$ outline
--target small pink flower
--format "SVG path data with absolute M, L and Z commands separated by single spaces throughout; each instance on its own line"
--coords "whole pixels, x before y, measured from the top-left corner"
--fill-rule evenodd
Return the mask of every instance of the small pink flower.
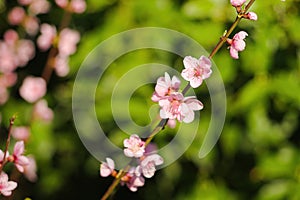
M 57 57 L 56 55 L 55 62 L 55 69 L 54 67 L 56 74 L 60 77 L 64 77 L 69 73 L 70 69 L 68 62 L 69 64 L 69 57 L 62 56 L 58 55 Z
M 203 104 L 198 100 L 194 97 L 188 97 L 184 98 L 184 96 L 180 93 L 179 93 L 171 95 L 168 99 L 164 99 L 159 101 L 159 105 L 161 106 L 160 113 L 160 117 L 163 119 L 169 119 L 173 120 L 176 119 L 181 122 L 182 121 L 186 123 L 191 123 L 194 119 L 194 111 L 203 109 Z
M 69 2 L 67 1 L 69 0 L 55 0 L 55 2 L 58 6 L 62 8 L 66 8 Z
M 12 132 L 12 136 L 17 140 L 24 140 L 24 141 L 28 140 L 28 139 L 30 135 L 30 128 L 25 126 L 21 126 L 17 127 L 13 127 Z
M 53 120 L 54 114 L 52 110 L 48 107 L 48 104 L 46 100 L 42 99 L 43 100 L 39 100 L 34 106 L 33 111 L 34 118 L 35 117 L 44 121 L 45 122 L 51 122 Z
M 196 88 L 200 86 L 202 84 L 203 80 L 209 77 L 211 77 L 210 76 L 212 72 L 211 67 L 211 63 L 210 59 L 204 56 L 202 56 L 198 59 L 194 58 L 190 56 L 186 56 L 183 61 L 185 69 L 183 70 L 181 74 L 184 79 L 191 82 L 190 83 L 191 87 Z
M 13 161 L 17 169 L 22 173 L 24 172 L 24 167 L 29 164 L 29 159 L 25 156 L 23 154 L 25 149 L 24 148 L 24 142 L 22 141 L 20 141 L 16 143 L 14 147 L 13 155 L 12 155 L 13 157 Z
M 239 58 L 238 53 L 239 51 L 243 51 L 245 49 L 246 45 L 245 41 L 244 40 L 247 35 L 248 37 L 248 34 L 244 31 L 240 31 L 240 32 L 234 35 L 233 39 L 227 39 L 227 43 L 230 44 L 230 54 L 232 58 L 237 59 Z
M 53 43 L 55 39 L 57 33 L 56 30 L 55 26 L 53 26 L 45 23 L 41 25 L 40 30 L 41 34 L 38 38 L 37 40 L 37 44 L 40 49 L 44 51 L 49 49 Z
M 3 38 L 4 36 L 4 40 L 9 46 L 13 46 L 16 45 L 16 44 L 19 39 L 18 33 L 14 30 L 10 29 L 5 32 Z
M 258 18 L 256 13 L 254 12 L 249 12 L 246 14 L 246 18 L 252 20 L 256 21 Z
M 68 28 L 66 28 L 62 30 L 59 35 L 59 39 L 58 48 L 60 56 L 66 57 L 67 56 L 74 54 L 77 48 L 76 45 L 79 41 L 80 40 L 80 36 L 79 32 Z
M 29 40 L 19 40 L 16 51 L 17 61 L 17 65 L 21 67 L 26 65 L 30 59 L 31 60 L 34 56 L 35 54 L 35 50 L 33 42 Z
M 126 182 L 127 187 L 133 192 L 136 192 L 138 188 L 139 187 L 140 187 L 144 186 L 145 180 L 141 175 L 141 169 L 138 167 L 133 167 L 128 171 L 129 172 L 125 175 L 130 178 L 130 180 Z
M 10 196 L 12 194 L 12 190 L 13 190 L 17 187 L 17 183 L 13 181 L 8 181 L 8 175 L 4 172 L 2 171 L 0 175 L 0 193 L 4 195 L 5 196 Z
M 113 160 L 110 158 L 106 158 L 106 162 L 102 162 L 100 166 L 100 174 L 102 177 L 106 177 L 112 174 L 115 168 L 115 164 Z
M 35 159 L 33 156 L 30 155 L 28 156 L 27 157 L 29 161 L 28 165 L 25 165 L 24 168 L 24 175 L 28 180 L 32 182 L 36 182 L 38 178 L 36 173 L 37 171 L 37 167 Z
M 36 35 L 39 29 L 39 21 L 37 17 L 33 16 L 26 16 L 24 22 L 21 24 L 24 26 L 25 30 L 28 34 L 34 36 L 32 35 Z
M 18 0 L 18 3 L 22 5 L 26 5 L 24 6 L 31 4 L 33 0 Z
M 243 5 L 247 0 L 230 0 L 231 5 L 235 7 L 239 7 Z
M 176 127 L 176 120 L 172 119 L 169 119 L 167 123 L 167 126 L 173 129 Z
M 147 156 L 143 159 L 138 167 L 140 167 L 142 172 L 143 176 L 147 178 L 150 178 L 155 175 L 154 174 L 156 170 L 155 166 L 163 164 L 163 158 L 157 154 L 154 154 Z
M 46 82 L 43 78 L 37 77 L 26 77 L 23 82 L 19 90 L 19 92 L 22 98 L 26 100 L 27 102 L 31 103 L 35 102 L 44 96 L 46 93 L 47 88 L 46 87 Z
M 6 88 L 0 86 L 0 105 L 2 105 L 6 103 L 9 97 L 9 96 L 8 92 Z
M 29 6 L 29 11 L 33 14 L 35 15 L 47 13 L 49 11 L 50 7 L 50 3 L 48 1 L 44 0 L 32 0 L 32 1 Z
M 9 73 L 11 72 L 0 75 L 0 87 L 5 87 L 5 88 L 13 86 L 16 82 L 17 80 L 17 74 L 15 73 Z
M 125 150 L 124 148 L 124 154 L 128 157 L 134 157 L 138 158 L 142 156 L 144 154 L 145 150 L 145 142 L 140 139 L 138 135 L 134 134 L 132 135 L 131 135 L 129 139 L 125 139 L 123 143 L 124 143 Z
M 3 162 L 4 157 L 4 153 L 0 148 L 0 167 Z M 7 158 L 9 156 L 9 152 L 7 150 L 6 157 Z
M 151 99 L 155 102 L 157 102 L 162 99 L 168 96 L 174 92 L 177 92 L 179 89 L 181 81 L 175 76 L 172 77 L 172 80 L 167 72 L 166 73 L 165 71 L 165 76 L 163 77 L 158 78 L 157 83 L 155 87 L 155 91 L 153 94 Z
M 72 0 L 70 3 L 71 10 L 75 13 L 83 13 L 85 11 L 86 7 L 86 2 L 83 0 Z
M 21 24 L 24 19 L 26 14 L 25 15 L 25 10 L 21 7 L 14 7 L 8 14 L 8 22 L 12 25 L 16 25 Z

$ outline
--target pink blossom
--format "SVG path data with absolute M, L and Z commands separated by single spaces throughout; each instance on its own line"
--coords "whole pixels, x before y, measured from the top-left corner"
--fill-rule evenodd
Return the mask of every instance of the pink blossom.
M 5 73 L 10 73 L 14 71 L 17 67 L 18 65 L 18 61 L 16 57 L 14 45 L 13 47 L 6 43 L 7 42 L 1 42 L 0 40 L 0 72 Z
M 27 5 L 32 4 L 30 3 L 34 0 L 18 0 L 18 3 L 22 5 Z
M 140 167 L 142 172 L 143 176 L 147 178 L 150 178 L 155 175 L 154 174 L 156 170 L 155 166 L 163 164 L 163 158 L 157 154 L 154 154 L 147 156 L 143 159 L 138 167 Z
M 102 177 L 106 177 L 112 174 L 115 168 L 115 164 L 113 160 L 110 158 L 106 158 L 106 162 L 102 162 L 100 166 L 100 174 Z
M 174 129 L 176 126 L 176 120 L 172 119 L 169 119 L 167 123 L 167 126 L 171 128 L 172 129 Z
M 72 0 L 70 3 L 71 10 L 75 13 L 82 13 L 84 12 L 86 8 L 86 4 L 85 0 Z
M 2 171 L 0 175 L 0 193 L 4 195 L 5 196 L 10 196 L 12 194 L 12 190 L 14 190 L 17 186 L 17 182 L 12 181 L 8 181 L 8 175 L 4 172 Z
M 144 154 L 145 150 L 145 142 L 140 139 L 138 135 L 134 134 L 132 135 L 131 135 L 129 139 L 125 139 L 123 143 L 124 143 L 125 150 L 124 148 L 124 154 L 128 157 L 134 157 L 138 158 L 142 156 Z
M 59 41 L 58 46 L 59 54 L 64 57 L 71 55 L 75 52 L 77 48 L 76 45 L 79 41 L 80 40 L 80 36 L 79 32 L 76 31 L 68 28 L 66 28 L 62 30 L 59 35 Z
M 177 92 L 179 89 L 181 81 L 175 76 L 172 77 L 172 80 L 167 72 L 166 73 L 165 71 L 165 76 L 163 77 L 158 78 L 157 83 L 155 87 L 155 91 L 153 94 L 151 99 L 155 102 L 157 102 L 162 99 L 168 96 L 174 92 Z
M 67 75 L 68 74 L 70 70 L 68 62 L 69 62 L 69 57 L 66 57 L 58 55 L 55 59 L 55 68 L 54 68 L 56 73 L 59 77 L 63 77 Z
M 39 14 L 43 14 L 48 12 L 50 8 L 50 3 L 46 0 L 32 0 L 32 1 L 29 6 L 29 10 L 32 14 L 36 15 Z
M 40 49 L 44 51 L 49 49 L 53 43 L 55 39 L 57 33 L 56 30 L 55 26 L 53 26 L 45 23 L 41 25 L 40 30 L 41 34 L 38 38 L 37 40 L 37 44 Z
M 12 25 L 16 25 L 21 24 L 24 19 L 26 14 L 25 15 L 25 10 L 21 7 L 14 7 L 8 14 L 8 22 Z
M 10 46 L 12 46 L 16 45 L 16 44 L 19 39 L 18 33 L 14 30 L 10 29 L 5 32 L 3 37 L 5 42 Z
M 237 59 L 239 58 L 238 53 L 239 51 L 243 51 L 245 49 L 246 45 L 245 41 L 244 40 L 247 35 L 248 37 L 248 34 L 244 31 L 240 31 L 240 32 L 234 35 L 233 39 L 227 39 L 227 43 L 230 44 L 230 54 L 232 58 Z
M 191 87 L 195 88 L 199 87 L 202 83 L 202 81 L 210 76 L 212 72 L 211 67 L 211 63 L 210 59 L 204 56 L 202 56 L 198 59 L 194 58 L 190 56 L 186 56 L 183 61 L 185 69 L 183 70 L 181 74 L 184 79 L 191 82 L 190 83 Z
M 0 148 L 0 167 L 3 162 L 4 157 L 4 153 Z M 9 152 L 7 150 L 6 157 L 7 158 L 9 156 Z
M 160 117 L 164 119 L 169 119 L 173 120 L 176 119 L 181 122 L 182 121 L 186 123 L 191 123 L 194 119 L 194 111 L 203 109 L 203 104 L 193 96 L 184 98 L 184 97 L 181 93 L 177 93 L 172 95 L 167 99 L 163 99 L 159 101 L 159 105 L 161 106 L 160 113 Z
M 28 140 L 28 139 L 30 135 L 30 128 L 25 126 L 21 126 L 17 127 L 13 127 L 12 132 L 12 136 L 17 140 L 24 140 L 24 141 Z
M 136 167 L 132 167 L 128 172 L 126 175 L 127 176 L 130 178 L 129 181 L 126 182 L 127 187 L 133 192 L 136 192 L 138 188 L 139 187 L 140 187 L 144 186 L 145 180 L 141 175 L 141 171 L 139 167 L 135 168 Z
M 38 178 L 36 173 L 37 171 L 37 167 L 35 159 L 33 156 L 30 155 L 28 156 L 27 157 L 29 161 L 28 165 L 25 165 L 24 168 L 24 175 L 28 180 L 32 182 L 36 182 L 36 181 Z
M 8 93 L 6 88 L 0 86 L 0 105 L 2 105 L 6 103 L 9 97 Z
M 16 51 L 18 57 L 17 58 L 17 62 L 18 66 L 25 66 L 28 62 L 30 60 L 34 57 L 35 53 L 34 44 L 29 40 L 20 40 L 18 43 L 18 45 Z
M 19 141 L 18 143 L 17 141 L 14 147 L 13 156 L 12 154 L 13 158 L 13 161 L 17 169 L 22 173 L 24 172 L 24 166 L 28 165 L 29 163 L 29 159 L 25 156 L 23 154 L 25 149 L 24 148 L 24 141 Z
M 247 0 L 230 0 L 231 5 L 235 7 L 239 7 L 243 5 Z
M 9 73 L 11 72 L 0 75 L 0 87 L 5 87 L 5 88 L 13 86 L 16 82 L 17 80 L 17 74 L 15 73 Z
M 52 110 L 48 107 L 48 104 L 46 100 L 42 99 L 43 100 L 39 100 L 34 106 L 33 111 L 34 118 L 35 117 L 44 121 L 45 122 L 51 122 L 53 120 L 54 114 Z
M 55 0 L 55 2 L 58 6 L 62 8 L 66 8 L 67 7 L 69 2 L 67 1 L 69 0 Z
M 23 24 L 24 27 L 26 32 L 30 35 L 36 35 L 39 29 L 39 23 L 38 18 L 37 18 L 34 16 L 26 16 L 24 21 Z
M 246 18 L 252 20 L 256 21 L 258 18 L 256 13 L 254 12 L 249 12 L 246 14 Z
M 0 72 L 5 73 L 10 73 L 14 71 L 18 66 L 22 66 L 26 65 L 29 60 L 33 58 L 35 51 L 34 45 L 32 41 L 23 39 L 24 40 L 19 40 L 19 37 L 16 31 L 9 29 L 11 30 L 7 30 L 4 34 L 4 41 L 0 41 Z
M 43 97 L 46 93 L 46 82 L 43 78 L 37 77 L 26 77 L 23 82 L 19 90 L 19 92 L 22 98 L 26 100 L 27 102 L 32 103 L 38 100 Z

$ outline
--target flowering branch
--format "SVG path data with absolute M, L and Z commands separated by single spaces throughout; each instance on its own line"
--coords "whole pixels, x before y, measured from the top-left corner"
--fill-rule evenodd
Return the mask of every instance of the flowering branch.
M 144 177 L 149 178 L 153 176 L 155 171 L 155 166 L 163 164 L 163 159 L 157 154 L 150 154 L 146 152 L 145 147 L 150 144 L 154 136 L 164 129 L 167 124 L 172 128 L 176 126 L 176 119 L 180 122 L 191 123 L 194 119 L 194 112 L 203 109 L 203 104 L 193 96 L 185 97 L 184 96 L 190 88 L 197 88 L 202 84 L 203 80 L 209 78 L 212 72 L 211 67 L 211 59 L 219 50 L 226 41 L 229 45 L 231 58 L 238 59 L 238 52 L 244 50 L 246 45 L 244 38 L 249 35 L 244 31 L 237 32 L 231 40 L 229 37 L 242 18 L 253 20 L 257 20 L 257 15 L 252 12 L 247 13 L 248 10 L 254 2 L 256 0 L 252 0 L 244 7 L 246 0 L 231 0 L 231 5 L 235 7 L 237 12 L 237 17 L 229 29 L 221 38 L 208 57 L 202 56 L 198 59 L 188 56 L 184 58 L 183 62 L 185 69 L 181 72 L 181 76 L 190 83 L 180 92 L 179 89 L 181 81 L 175 76 L 171 77 L 166 72 L 164 77 L 158 78 L 157 83 L 155 87 L 155 91 L 152 96 L 151 101 L 158 102 L 160 109 L 160 114 L 161 120 L 148 137 L 144 143 L 137 135 L 131 135 L 129 139 L 124 139 L 124 156 L 137 158 L 138 166 L 132 168 L 130 163 L 124 170 L 122 169 L 117 173 L 114 167 L 114 162 L 111 158 L 106 158 L 107 162 L 103 162 L 100 166 L 100 176 L 105 177 L 111 175 L 116 178 L 100 200 L 105 200 L 111 195 L 118 184 L 126 184 L 131 191 L 136 191 L 138 187 L 143 186 L 145 181 Z
M 209 56 L 210 59 L 214 56 L 223 45 L 229 37 L 230 35 L 236 27 L 241 20 L 243 17 L 244 19 L 244 14 L 248 11 L 251 6 L 255 1 L 256 0 L 251 0 L 246 6 L 244 10 L 236 9 L 238 10 L 236 11 L 240 10 L 239 11 L 235 20 L 229 29 L 229 30 L 225 32 L 225 35 L 221 37 L 219 42 L 218 43 L 212 51 L 210 55 Z

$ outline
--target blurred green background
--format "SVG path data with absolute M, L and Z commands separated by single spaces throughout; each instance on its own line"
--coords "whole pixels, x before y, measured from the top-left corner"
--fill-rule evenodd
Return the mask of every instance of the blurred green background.
M 243 20 L 235 31 L 244 30 L 248 32 L 247 47 L 240 55 L 240 60 L 232 60 L 225 45 L 213 59 L 220 71 L 226 88 L 227 98 L 227 115 L 222 135 L 213 150 L 206 158 L 200 160 L 198 153 L 210 119 L 210 101 L 206 87 L 195 89 L 196 94 L 206 107 L 201 113 L 200 127 L 194 142 L 182 157 L 175 163 L 157 172 L 154 178 L 146 180 L 146 184 L 135 193 L 130 192 L 126 187 L 120 187 L 113 199 L 210 199 L 262 199 L 266 200 L 285 199 L 300 199 L 300 80 L 300 0 L 256 1 L 250 10 L 258 14 L 258 22 Z M 88 53 L 97 45 L 114 34 L 133 28 L 150 26 L 169 28 L 185 34 L 199 42 L 207 51 L 211 51 L 225 30 L 235 20 L 235 11 L 227 0 L 111 0 L 87 0 L 87 11 L 83 14 L 73 16 L 70 27 L 79 30 L 82 37 L 76 54 L 70 59 L 71 73 L 65 78 L 52 77 L 48 89 L 47 98 L 49 105 L 55 112 L 55 119 L 50 125 L 37 122 L 31 124 L 32 135 L 27 145 L 27 153 L 34 154 L 37 160 L 39 180 L 35 183 L 30 183 L 22 177 L 15 195 L 14 199 L 23 199 L 27 197 L 34 199 L 99 199 L 113 179 L 99 177 L 99 162 L 87 152 L 80 140 L 73 125 L 71 104 L 72 88 L 76 73 Z M 178 71 L 182 71 L 182 58 L 167 52 L 155 50 L 141 50 L 124 55 L 113 63 L 99 84 L 96 97 L 96 109 L 99 120 L 107 134 L 115 144 L 122 146 L 122 139 L 127 137 L 115 124 L 111 113 L 110 100 L 114 82 L 130 69 L 141 64 L 153 62 L 160 62 L 173 67 Z M 18 88 L 26 75 L 33 74 L 39 76 L 43 68 L 48 54 L 37 52 L 36 57 L 24 68 L 18 69 L 19 79 L 17 85 L 12 88 L 10 100 L 0 108 L 2 119 L 1 126 L 4 131 L 12 114 L 18 113 L 17 125 L 27 125 L 31 122 L 29 118 L 32 107 L 18 96 Z M 149 123 L 148 110 L 154 104 L 150 99 L 155 85 L 148 85 L 136 91 L 131 101 L 131 113 L 137 124 L 144 125 Z M 51 13 L 40 16 L 40 21 L 58 25 L 63 12 L 52 2 Z M 16 2 L 1 2 L 1 35 L 10 26 L 5 22 L 7 12 Z M 166 129 L 155 140 L 160 146 L 168 142 L 176 130 Z M 3 148 L 5 135 L 2 130 L 1 135 L 1 143 Z

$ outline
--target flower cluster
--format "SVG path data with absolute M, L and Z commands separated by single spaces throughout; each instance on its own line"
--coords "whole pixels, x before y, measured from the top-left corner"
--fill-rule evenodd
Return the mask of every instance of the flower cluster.
M 248 34 L 248 33 L 244 31 L 241 31 L 234 35 L 232 39 L 228 38 L 226 38 L 227 43 L 229 44 L 230 54 L 232 58 L 237 59 L 239 58 L 238 53 L 239 52 L 244 50 L 246 46 L 246 44 L 244 40 Z M 245 5 L 246 0 L 231 0 L 231 5 L 236 8 L 237 11 L 243 18 L 256 21 L 258 19 L 257 14 L 253 12 L 249 12 L 245 13 L 243 9 L 244 3 Z
M 156 166 L 163 164 L 163 158 L 157 154 L 153 153 L 155 148 L 150 144 L 146 146 L 144 141 L 141 140 L 138 135 L 135 134 L 130 136 L 130 138 L 124 140 L 124 148 L 125 146 L 124 153 L 126 157 L 136 158 L 137 166 L 131 166 L 129 170 L 126 173 L 121 179 L 121 184 L 126 186 L 133 192 L 137 191 L 138 187 L 142 187 L 145 182 L 145 178 L 150 178 L 154 176 L 156 170 Z M 106 162 L 102 162 L 100 166 L 100 174 L 102 177 L 106 177 L 110 175 L 116 177 L 118 172 L 115 169 L 115 165 L 114 161 L 110 158 L 106 158 Z
M 8 151 L 6 153 L 1 150 L 0 151 L 0 166 L 1 170 L 0 175 L 0 194 L 4 195 L 5 196 L 10 196 L 12 192 L 17 186 L 17 182 L 13 181 L 9 181 L 8 175 L 3 171 L 3 167 L 9 162 L 14 163 L 14 164 L 16 168 L 19 172 L 24 174 L 30 181 L 35 181 L 37 176 L 36 173 L 36 166 L 35 161 L 33 157 L 28 157 L 23 155 L 25 150 L 24 143 L 24 141 L 19 141 L 15 143 L 12 156 L 10 155 Z
M 45 23 L 41 25 L 41 30 L 40 28 L 41 35 L 38 37 L 37 42 L 38 47 L 43 51 L 47 51 L 50 47 L 54 46 L 58 50 L 57 54 L 54 59 L 54 66 L 52 66 L 54 69 L 57 75 L 62 77 L 67 75 L 69 72 L 69 66 L 68 64 L 69 60 L 69 56 L 75 53 L 77 48 L 76 46 L 80 39 L 80 34 L 75 30 L 69 29 L 71 28 L 66 28 L 62 29 L 58 34 L 56 28 L 56 27 L 52 25 Z
M 160 108 L 160 117 L 163 119 L 168 119 L 168 125 L 171 127 L 175 127 L 177 119 L 180 122 L 191 123 L 194 119 L 194 111 L 203 109 L 203 104 L 193 96 L 184 97 L 183 93 L 179 91 L 181 82 L 175 75 L 171 78 L 167 72 L 166 72 L 164 77 L 158 78 L 157 83 L 155 87 L 155 91 L 153 94 L 151 99 L 159 104 Z M 185 69 L 183 70 L 181 74 L 184 79 L 190 82 L 190 86 L 194 88 L 198 87 L 202 84 L 203 80 L 209 78 L 212 72 L 211 67 L 211 62 L 209 58 L 202 56 L 198 59 L 194 58 L 190 56 L 186 56 L 183 61 Z

